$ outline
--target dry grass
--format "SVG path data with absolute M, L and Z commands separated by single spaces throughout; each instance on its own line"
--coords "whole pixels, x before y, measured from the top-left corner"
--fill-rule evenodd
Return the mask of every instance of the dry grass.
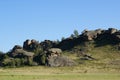
M 90 67 L 88 67 L 82 68 L 82 66 L 68 67 L 63 67 L 53 68 L 40 66 L 38 67 L 30 67 L 14 68 L 6 68 L 8 69 L 1 68 L 0 71 L 0 80 L 119 80 L 120 76 L 120 75 L 118 71 L 110 70 L 112 71 L 108 70 L 108 71 L 104 69 L 106 71 L 101 70 L 103 69 L 98 69 L 94 70 L 96 69 L 89 70 Z

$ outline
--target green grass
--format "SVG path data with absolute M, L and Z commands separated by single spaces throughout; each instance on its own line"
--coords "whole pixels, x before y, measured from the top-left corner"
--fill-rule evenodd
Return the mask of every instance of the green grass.
M 78 65 L 80 66 L 68 67 L 45 67 L 41 66 L 35 67 L 29 67 L 13 68 L 1 68 L 0 71 L 0 80 L 119 80 L 120 78 L 120 71 L 119 71 L 115 69 L 110 68 L 110 69 L 101 68 L 95 67 L 96 68 L 92 67 L 88 66 L 89 67 L 82 65 Z
M 92 74 L 88 73 L 90 74 L 73 74 L 69 75 L 71 74 L 65 75 L 58 74 L 50 75 L 8 75 L 0 76 L 0 79 L 3 80 L 119 80 L 120 79 L 120 75 L 118 74 Z

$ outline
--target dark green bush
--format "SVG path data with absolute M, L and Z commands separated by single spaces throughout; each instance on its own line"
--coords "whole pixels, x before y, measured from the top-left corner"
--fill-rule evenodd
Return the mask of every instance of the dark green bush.
M 45 65 L 46 61 L 46 55 L 44 54 L 42 55 L 41 56 L 40 60 L 42 65 Z
M 15 58 L 15 66 L 18 67 L 22 65 L 21 63 L 21 59 L 17 58 Z
M 45 53 L 41 53 L 37 55 L 33 58 L 33 61 L 38 63 L 40 65 L 45 65 L 46 59 L 46 54 Z
M 15 67 L 15 60 L 12 58 L 7 58 L 2 61 L 2 66 L 3 66 Z
M 4 58 L 5 53 L 4 55 L 4 53 L 0 51 L 0 60 L 1 62 Z

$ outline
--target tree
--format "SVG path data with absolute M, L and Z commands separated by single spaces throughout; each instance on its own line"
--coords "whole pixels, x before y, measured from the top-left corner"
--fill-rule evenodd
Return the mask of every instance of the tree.
M 4 59 L 4 55 L 5 55 L 1 50 L 0 52 L 0 61 Z
M 0 53 L 0 54 L 4 54 L 1 50 Z
M 76 37 L 76 39 L 79 35 L 79 34 L 77 30 L 74 30 L 74 37 Z
M 57 38 L 56 43 L 57 44 L 61 43 L 60 42 Z
M 65 37 L 63 37 L 62 36 L 61 41 L 65 40 Z
M 74 34 L 70 34 L 72 35 L 69 37 L 73 39 L 74 38 Z

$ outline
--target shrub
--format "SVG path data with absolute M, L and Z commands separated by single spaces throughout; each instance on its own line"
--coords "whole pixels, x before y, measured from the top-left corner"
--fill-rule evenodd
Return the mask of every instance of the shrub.
M 6 58 L 8 59 L 4 59 L 2 63 L 2 66 L 15 67 L 15 60 L 12 58 Z
M 32 66 L 33 64 L 33 60 L 30 58 L 28 58 L 28 65 Z
M 63 37 L 62 36 L 61 41 L 65 40 L 65 37 Z
M 0 51 L 0 60 L 1 62 L 4 58 L 4 53 Z
M 41 65 L 45 65 L 46 61 L 46 54 L 45 53 L 41 53 L 37 55 L 33 58 L 33 62 L 34 61 Z
M 17 58 L 15 58 L 15 66 L 17 67 L 21 66 L 21 59 Z
M 74 30 L 74 37 L 77 37 L 75 38 L 79 37 L 79 34 L 77 30 Z
M 46 61 L 46 55 L 44 54 L 42 55 L 41 56 L 40 61 L 42 65 L 45 65 Z

